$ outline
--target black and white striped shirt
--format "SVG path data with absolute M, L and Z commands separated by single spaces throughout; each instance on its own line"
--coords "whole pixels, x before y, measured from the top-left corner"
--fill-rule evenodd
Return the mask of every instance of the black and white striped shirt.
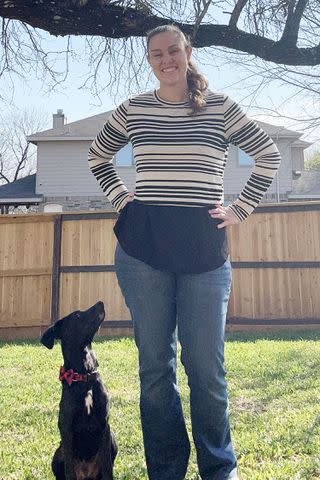
M 280 154 L 274 142 L 253 120 L 249 119 L 237 104 L 224 94 L 208 91 L 206 96 L 207 106 L 205 110 L 194 116 L 190 115 L 191 110 L 188 102 L 170 102 L 162 100 L 155 90 L 132 97 L 121 104 L 110 116 L 89 149 L 89 165 L 106 195 L 117 211 L 121 210 L 129 193 L 115 169 L 112 158 L 128 142 L 132 142 L 136 171 L 135 199 L 152 205 L 165 205 L 198 207 L 223 201 L 223 178 L 229 142 L 239 147 L 254 159 L 255 163 L 252 173 L 237 200 L 230 206 L 240 220 L 244 220 L 254 209 L 271 183 L 280 163 Z

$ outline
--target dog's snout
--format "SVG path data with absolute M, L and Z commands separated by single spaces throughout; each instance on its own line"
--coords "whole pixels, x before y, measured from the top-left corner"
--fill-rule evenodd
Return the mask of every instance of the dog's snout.
M 99 321 L 103 321 L 105 317 L 105 313 L 104 304 L 102 301 L 100 301 L 96 303 L 95 308 L 98 315 Z
M 104 310 L 104 303 L 102 301 L 98 301 L 95 306 L 96 306 L 97 309 Z

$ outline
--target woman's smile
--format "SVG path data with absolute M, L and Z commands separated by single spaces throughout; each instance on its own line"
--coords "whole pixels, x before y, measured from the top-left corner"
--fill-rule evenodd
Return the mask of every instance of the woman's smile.
M 165 73 L 170 72 L 174 71 L 178 68 L 174 66 L 172 67 L 166 67 L 162 69 L 162 73 L 163 72 Z

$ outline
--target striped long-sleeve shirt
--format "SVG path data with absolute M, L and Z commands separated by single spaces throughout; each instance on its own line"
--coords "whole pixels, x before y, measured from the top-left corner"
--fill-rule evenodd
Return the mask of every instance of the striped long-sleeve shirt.
M 170 102 L 162 100 L 154 90 L 133 97 L 121 104 L 110 116 L 89 149 L 89 165 L 104 192 L 117 211 L 121 210 L 129 193 L 115 169 L 112 157 L 128 142 L 132 142 L 136 171 L 135 199 L 152 205 L 169 205 L 198 207 L 223 201 L 223 176 L 227 158 L 228 144 L 231 143 L 239 147 L 254 159 L 255 164 L 249 179 L 237 199 L 230 206 L 240 220 L 244 220 L 254 209 L 271 183 L 280 163 L 280 154 L 275 144 L 265 132 L 252 120 L 248 118 L 238 105 L 227 96 L 221 93 L 207 92 L 207 108 L 194 116 L 190 115 L 190 108 L 188 102 Z

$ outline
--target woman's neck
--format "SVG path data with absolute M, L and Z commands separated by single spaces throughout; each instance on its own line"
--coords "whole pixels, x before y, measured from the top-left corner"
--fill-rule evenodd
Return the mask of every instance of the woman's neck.
M 162 86 L 160 84 L 160 86 L 157 92 L 160 98 L 166 101 L 175 102 L 180 102 L 187 101 L 188 99 L 188 87 L 186 83 L 185 85 L 177 87 L 168 86 L 170 87 Z

